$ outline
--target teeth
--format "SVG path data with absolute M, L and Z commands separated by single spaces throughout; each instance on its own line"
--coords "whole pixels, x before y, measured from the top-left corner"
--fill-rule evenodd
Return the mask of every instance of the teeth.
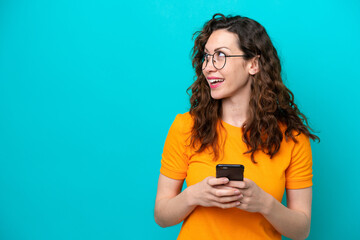
M 210 80 L 209 80 L 212 84 L 218 82 L 222 82 L 225 80 L 223 79 L 212 79 Z

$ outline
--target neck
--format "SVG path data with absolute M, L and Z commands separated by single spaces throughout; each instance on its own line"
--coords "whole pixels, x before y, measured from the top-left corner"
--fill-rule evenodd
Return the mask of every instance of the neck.
M 249 117 L 250 116 L 249 111 L 250 91 L 246 91 L 248 92 L 246 93 L 239 94 L 230 98 L 227 98 L 222 100 L 222 120 L 227 123 L 234 126 L 239 127 L 243 127 L 244 124 Z

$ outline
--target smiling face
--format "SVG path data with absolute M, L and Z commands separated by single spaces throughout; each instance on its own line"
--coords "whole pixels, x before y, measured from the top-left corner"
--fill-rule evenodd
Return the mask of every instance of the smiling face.
M 236 98 L 245 95 L 249 96 L 251 91 L 251 81 L 250 77 L 251 67 L 251 63 L 246 61 L 241 57 L 227 57 L 225 66 L 219 70 L 214 67 L 211 56 L 209 56 L 207 66 L 203 69 L 203 73 L 211 89 L 211 97 L 215 99 Z M 216 52 L 222 52 L 218 54 L 220 57 L 226 55 L 241 55 L 245 54 L 239 49 L 239 40 L 236 34 L 228 31 L 224 29 L 220 29 L 213 32 L 210 36 L 205 46 L 205 53 L 213 55 Z

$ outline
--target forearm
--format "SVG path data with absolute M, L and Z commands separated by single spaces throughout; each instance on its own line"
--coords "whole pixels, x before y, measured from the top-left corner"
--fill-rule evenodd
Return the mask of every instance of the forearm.
M 268 203 L 262 214 L 272 225 L 278 232 L 287 237 L 293 239 L 304 239 L 308 237 L 310 230 L 310 218 L 305 213 L 300 211 L 287 208 L 269 194 L 268 197 Z
M 190 204 L 188 187 L 183 192 L 172 198 L 166 198 L 157 200 L 155 206 L 155 220 L 158 225 L 162 227 L 167 227 L 175 225 L 182 221 L 195 209 L 196 205 Z

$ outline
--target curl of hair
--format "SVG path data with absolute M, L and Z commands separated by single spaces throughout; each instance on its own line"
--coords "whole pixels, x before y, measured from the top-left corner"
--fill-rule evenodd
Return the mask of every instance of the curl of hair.
M 294 102 L 294 95 L 284 84 L 281 77 L 281 66 L 279 57 L 264 27 L 254 20 L 245 17 L 237 16 L 225 16 L 221 14 L 215 14 L 211 20 L 206 22 L 202 30 L 194 33 L 193 38 L 195 38 L 194 45 L 192 49 L 192 64 L 196 74 L 194 83 L 187 90 L 188 93 L 191 89 L 190 105 L 190 113 L 194 120 L 191 136 L 191 144 L 194 148 L 198 142 L 200 144 L 196 152 L 203 152 L 207 147 L 212 147 L 215 161 L 219 156 L 219 137 L 217 131 L 217 124 L 221 118 L 222 110 L 221 100 L 213 99 L 210 94 L 210 89 L 206 79 L 202 72 L 202 62 L 205 45 L 210 36 L 215 30 L 224 29 L 237 35 L 239 39 L 239 47 L 246 56 L 243 58 L 247 61 L 259 56 L 259 72 L 252 76 L 251 95 L 249 104 L 250 110 L 250 116 L 245 125 L 242 129 L 243 133 L 243 140 L 249 149 L 244 154 L 251 154 L 251 159 L 255 164 L 254 154 L 257 150 L 261 150 L 272 158 L 279 150 L 283 135 L 279 125 L 280 122 L 286 126 L 285 135 L 286 139 L 290 138 L 296 143 L 295 135 L 304 134 L 313 140 L 320 140 L 317 136 L 311 133 L 312 129 L 309 127 L 307 119 L 299 110 L 297 106 Z

